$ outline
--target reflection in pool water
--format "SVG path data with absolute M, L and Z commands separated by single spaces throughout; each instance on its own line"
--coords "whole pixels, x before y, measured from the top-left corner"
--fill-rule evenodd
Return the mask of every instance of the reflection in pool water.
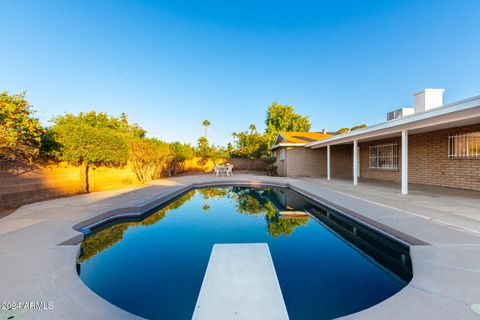
M 328 319 L 352 313 L 369 307 L 387 298 L 400 290 L 411 277 L 411 267 L 407 248 L 365 228 L 334 211 L 321 206 L 288 189 L 230 187 L 198 189 L 191 191 L 179 197 L 165 206 L 134 221 L 119 221 L 100 227 L 82 242 L 82 254 L 79 258 L 81 279 L 95 292 L 112 303 L 132 313 L 151 319 L 189 319 L 193 312 L 213 244 L 218 243 L 268 243 L 287 308 L 291 319 Z M 285 218 L 280 216 L 279 211 L 307 211 L 311 216 L 307 218 Z

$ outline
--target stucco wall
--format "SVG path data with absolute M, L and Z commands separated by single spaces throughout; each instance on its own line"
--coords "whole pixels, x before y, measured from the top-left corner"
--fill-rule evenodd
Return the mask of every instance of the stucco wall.
M 266 168 L 267 164 L 261 159 L 254 159 L 234 158 L 230 158 L 226 161 L 233 165 L 234 165 L 234 170 L 247 170 L 262 171 L 266 171 Z
M 80 168 L 75 166 L 59 165 L 52 164 L 44 166 L 36 165 L 25 172 L 19 173 L 7 171 L 0 171 L 0 209 L 15 207 L 28 203 L 59 197 L 74 195 L 82 193 L 80 178 Z M 137 179 L 131 170 L 127 168 L 114 168 L 99 167 L 89 169 L 89 183 L 91 192 L 121 188 L 126 186 L 139 185 Z

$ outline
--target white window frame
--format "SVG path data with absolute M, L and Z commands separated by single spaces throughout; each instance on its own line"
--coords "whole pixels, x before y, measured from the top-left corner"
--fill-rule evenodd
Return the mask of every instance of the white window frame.
M 462 133 L 451 135 L 449 135 L 448 142 L 448 157 L 451 159 L 480 159 L 480 131 L 475 131 L 477 132 Z
M 285 159 L 285 149 L 283 148 L 279 150 L 279 160 L 284 161 Z
M 398 143 L 394 142 L 390 143 L 374 144 L 369 146 L 369 168 L 376 170 L 397 171 L 399 162 Z M 385 153 L 390 154 L 385 156 Z M 390 150 L 391 148 L 390 152 L 386 152 Z

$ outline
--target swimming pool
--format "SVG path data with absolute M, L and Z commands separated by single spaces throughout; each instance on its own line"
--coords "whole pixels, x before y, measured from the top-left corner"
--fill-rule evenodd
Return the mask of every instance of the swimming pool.
M 196 303 L 213 245 L 217 243 L 267 243 L 269 247 L 290 319 L 329 319 L 353 313 L 377 304 L 402 289 L 412 277 L 411 264 L 408 247 L 348 218 L 342 214 L 315 202 L 288 188 L 216 187 L 192 190 L 137 219 L 120 220 L 102 225 L 86 236 L 82 243 L 82 253 L 78 260 L 79 276 L 89 288 L 108 301 L 129 312 L 150 319 L 190 319 Z M 280 215 L 287 211 L 302 211 L 309 213 L 307 217 L 284 218 Z

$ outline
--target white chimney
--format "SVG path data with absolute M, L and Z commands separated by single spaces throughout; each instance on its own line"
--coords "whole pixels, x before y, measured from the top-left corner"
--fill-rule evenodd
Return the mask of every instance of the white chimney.
M 404 107 L 387 113 L 387 121 L 388 121 L 404 117 L 408 115 L 414 114 L 415 111 L 414 108 L 410 108 Z
M 426 111 L 435 108 L 443 106 L 443 95 L 444 89 L 425 89 L 419 92 L 414 93 L 414 107 L 415 113 Z

